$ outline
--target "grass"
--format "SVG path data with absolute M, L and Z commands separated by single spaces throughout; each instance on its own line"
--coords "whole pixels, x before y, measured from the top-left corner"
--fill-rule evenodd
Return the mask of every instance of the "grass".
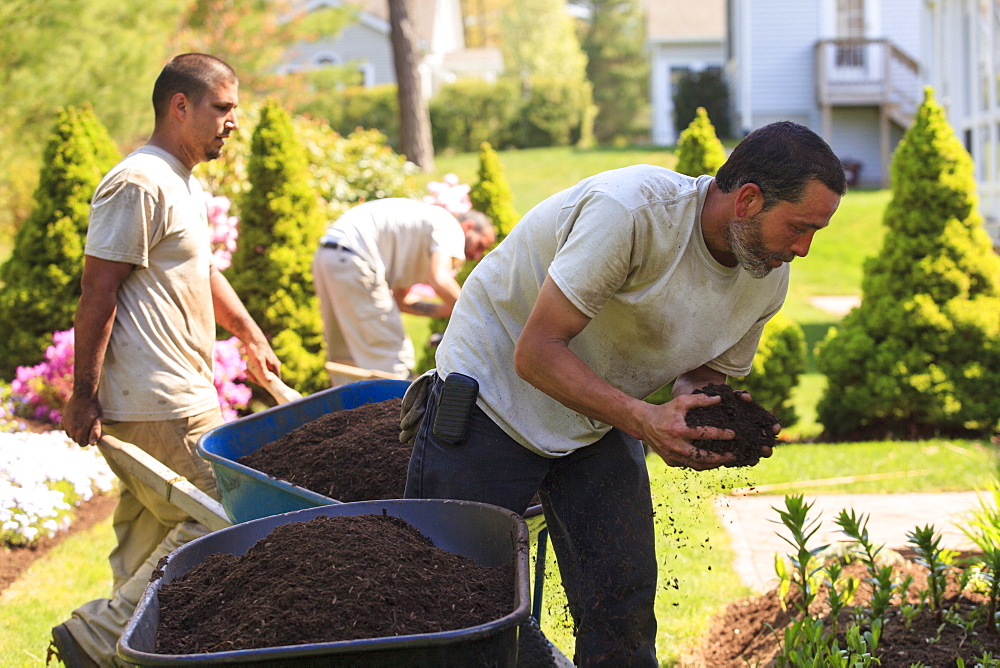
M 44 664 L 51 628 L 67 619 L 75 608 L 87 601 L 109 595 L 111 588 L 111 574 L 106 557 L 116 542 L 109 518 L 90 529 L 70 536 L 47 555 L 33 564 L 12 586 L 0 594 L 0 666 L 7 668 L 36 668 Z

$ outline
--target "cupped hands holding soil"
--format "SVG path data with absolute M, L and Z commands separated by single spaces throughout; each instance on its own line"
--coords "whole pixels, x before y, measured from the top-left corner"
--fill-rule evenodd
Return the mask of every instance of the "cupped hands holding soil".
M 752 466 L 757 464 L 765 447 L 772 448 L 776 441 L 774 427 L 778 422 L 777 418 L 755 401 L 746 399 L 747 392 L 735 390 L 727 384 L 710 384 L 693 392 L 721 398 L 720 402 L 709 406 L 698 407 L 688 410 L 685 421 L 689 427 L 710 426 L 734 431 L 736 437 L 731 440 L 697 439 L 691 443 L 696 447 L 714 453 L 735 455 L 734 460 L 726 465 L 731 467 Z

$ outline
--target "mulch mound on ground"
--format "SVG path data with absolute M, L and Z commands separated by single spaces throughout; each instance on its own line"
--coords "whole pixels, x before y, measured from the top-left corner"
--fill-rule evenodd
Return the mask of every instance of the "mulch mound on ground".
M 350 517 L 324 517 L 279 526 L 241 557 L 214 553 L 183 576 L 162 587 L 159 594 L 160 614 L 156 652 L 164 654 L 192 654 L 459 630 L 499 619 L 514 611 L 514 567 L 482 568 L 466 557 L 442 550 L 405 521 L 385 514 Z
M 394 398 L 381 402 L 365 404 L 356 408 L 333 412 L 306 423 L 238 460 L 240 464 L 342 502 L 403 498 L 408 465 L 412 447 L 398 441 L 402 398 Z
M 707 451 L 721 454 L 732 453 L 737 456 L 728 466 L 738 467 L 755 465 L 760 460 L 762 447 L 773 447 L 777 439 L 772 427 L 779 422 L 777 418 L 755 401 L 748 401 L 743 398 L 745 391 L 736 391 L 727 384 L 711 384 L 693 392 L 722 397 L 720 402 L 711 406 L 697 407 L 687 411 L 686 420 L 687 426 L 708 426 L 733 430 L 737 436 L 732 440 L 721 440 L 699 439 L 692 442 L 694 446 Z
M 986 617 L 987 596 L 968 592 L 960 592 L 956 578 L 950 577 L 943 607 L 954 615 L 952 619 L 980 619 L 969 632 L 957 624 L 939 619 L 934 611 L 924 607 L 908 624 L 897 602 L 890 608 L 876 654 L 882 668 L 908 668 L 914 665 L 940 667 L 955 666 L 957 657 L 962 657 L 966 665 L 975 665 L 986 651 L 1000 656 L 1000 634 L 990 629 Z M 782 609 L 777 589 L 765 594 L 729 603 L 713 618 L 701 646 L 694 655 L 686 658 L 684 665 L 711 668 L 744 668 L 748 665 L 770 666 L 780 649 L 779 641 L 784 635 L 784 630 L 799 613 L 794 603 L 789 602 L 787 611 Z M 842 612 L 839 621 L 839 648 L 847 647 L 843 632 L 852 621 L 855 610 L 862 610 L 871 600 L 871 586 L 863 581 L 868 575 L 863 563 L 854 562 L 844 567 L 844 574 L 863 580 L 852 606 Z M 894 581 L 912 575 L 913 580 L 908 590 L 906 603 L 917 607 L 920 601 L 920 592 L 927 589 L 927 569 L 907 558 L 894 565 Z M 828 629 L 831 625 L 826 587 L 822 587 L 810 609 L 810 615 L 824 617 Z

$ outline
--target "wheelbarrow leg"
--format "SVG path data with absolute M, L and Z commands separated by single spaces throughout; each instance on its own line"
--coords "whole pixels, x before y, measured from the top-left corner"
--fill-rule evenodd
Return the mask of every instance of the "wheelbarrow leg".
M 547 550 L 548 534 L 546 526 L 542 526 L 537 537 L 536 559 L 535 568 L 531 615 L 536 621 L 540 623 L 544 585 L 546 552 Z

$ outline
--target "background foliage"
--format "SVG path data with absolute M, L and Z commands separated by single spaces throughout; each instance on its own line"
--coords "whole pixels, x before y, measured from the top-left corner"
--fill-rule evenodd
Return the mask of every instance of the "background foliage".
M 690 176 L 709 175 L 714 176 L 726 159 L 725 150 L 704 107 L 699 107 L 696 111 L 696 116 L 680 135 L 678 143 L 678 163 L 674 170 Z

